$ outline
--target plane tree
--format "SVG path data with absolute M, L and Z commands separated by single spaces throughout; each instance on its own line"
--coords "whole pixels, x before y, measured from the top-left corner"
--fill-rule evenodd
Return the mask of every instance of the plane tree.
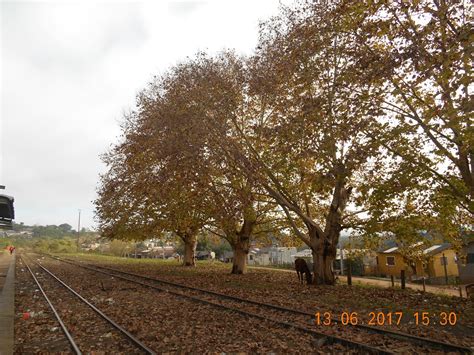
M 154 96 L 148 91 L 143 91 L 139 96 L 136 111 L 127 117 L 122 126 L 123 132 L 122 141 L 113 147 L 103 158 L 109 170 L 102 176 L 96 202 L 96 213 L 102 233 L 109 238 L 142 240 L 160 235 L 164 231 L 172 232 L 184 241 L 185 249 L 183 261 L 184 266 L 194 266 L 197 235 L 207 219 L 200 204 L 203 200 L 201 193 L 204 182 L 197 180 L 193 170 L 196 164 L 177 145 L 187 143 L 186 135 L 181 135 L 179 139 L 166 140 L 170 115 L 170 107 L 162 97 Z
M 157 146 L 167 147 L 167 169 L 175 176 L 182 175 L 183 166 L 175 164 L 176 158 L 184 156 L 188 157 L 190 170 L 197 181 L 204 182 L 200 185 L 201 213 L 207 216 L 204 228 L 228 241 L 234 252 L 232 273 L 238 274 L 245 273 L 250 243 L 253 238 L 264 233 L 258 226 L 268 222 L 267 213 L 273 206 L 259 196 L 259 187 L 252 176 L 243 174 L 235 168 L 235 164 L 221 147 L 225 146 L 238 136 L 232 126 L 228 124 L 229 118 L 241 119 L 244 100 L 245 73 L 242 59 L 230 52 L 224 52 L 213 58 L 202 53 L 170 69 L 168 80 L 150 88 L 152 92 L 164 91 L 169 108 L 166 114 L 167 130 L 159 139 Z M 169 183 L 181 184 L 179 180 L 173 177 Z M 151 93 L 149 97 L 157 97 Z
M 432 202 L 437 208 L 441 218 L 453 218 L 460 213 L 472 219 L 474 191 L 474 138 L 472 126 L 473 113 L 472 74 L 473 3 L 464 1 L 429 0 L 411 1 L 393 0 L 389 1 L 347 2 L 338 10 L 347 14 L 346 30 L 354 35 L 354 39 L 362 49 L 359 62 L 364 69 L 364 79 L 384 88 L 385 92 L 382 108 L 392 124 L 386 130 L 391 132 L 385 145 L 393 155 L 404 160 L 408 169 L 422 170 L 430 176 L 433 196 Z M 411 144 L 402 146 L 398 145 L 401 138 Z
M 379 142 L 375 137 L 380 131 L 380 123 L 370 118 L 381 114 L 379 88 L 358 78 L 361 74 L 356 59 L 359 49 L 352 36 L 341 29 L 341 18 L 336 17 L 335 6 L 317 2 L 307 4 L 303 7 L 285 9 L 282 15 L 269 21 L 262 29 L 259 47 L 255 56 L 246 62 L 244 70 L 228 70 L 237 63 L 228 55 L 213 60 L 202 56 L 182 68 L 183 72 L 191 76 L 191 80 L 181 80 L 179 96 L 185 99 L 186 112 L 192 112 L 198 119 L 197 126 L 206 128 L 210 151 L 226 158 L 227 164 L 247 179 L 256 182 L 269 198 L 280 207 L 280 213 L 285 215 L 296 236 L 311 248 L 313 254 L 315 282 L 325 284 L 335 283 L 332 267 L 341 230 L 352 226 L 357 215 L 364 212 L 362 194 L 370 194 L 368 189 L 362 189 L 376 174 L 378 165 L 374 166 L 373 159 L 382 153 Z M 248 216 L 249 206 L 243 206 L 242 212 Z M 244 85 L 239 81 L 244 74 Z M 346 209 L 351 202 L 351 210 Z M 197 90 L 190 92 L 197 85 Z
M 110 235 L 150 235 L 159 230 L 170 230 L 188 241 L 188 255 L 192 255 L 198 229 L 207 228 L 229 240 L 235 252 L 233 271 L 244 272 L 249 241 L 268 216 L 284 215 L 297 238 L 312 249 L 316 284 L 334 284 L 332 266 L 340 233 L 345 228 L 361 228 L 373 234 L 403 227 L 407 207 L 418 228 L 437 226 L 438 233 L 455 234 L 460 225 L 472 224 L 473 177 L 471 68 L 472 38 L 469 5 L 438 0 L 356 2 L 342 0 L 303 2 L 292 8 L 282 8 L 281 14 L 262 24 L 257 50 L 249 60 L 243 60 L 230 52 L 212 58 L 202 54 L 173 67 L 163 76 L 155 79 L 138 97 L 137 110 L 125 121 L 123 139 L 104 159 L 110 170 L 103 176 L 97 205 L 101 228 Z M 278 212 L 269 212 L 277 204 Z
M 379 122 L 370 118 L 381 114 L 379 89 L 370 84 L 360 80 L 356 58 L 359 48 L 355 45 L 353 36 L 341 30 L 341 19 L 335 16 L 334 6 L 319 1 L 294 8 L 285 8 L 281 15 L 264 24 L 260 34 L 259 46 L 254 56 L 249 62 L 248 104 L 245 121 L 231 120 L 240 134 L 238 142 L 228 150 L 235 160 L 240 162 L 239 168 L 249 176 L 254 176 L 272 199 L 278 204 L 293 229 L 294 234 L 312 250 L 315 283 L 331 285 L 335 282 L 332 267 L 341 230 L 351 226 L 356 215 L 363 212 L 363 199 L 356 199 L 361 193 L 359 187 L 365 185 L 368 178 L 376 174 L 376 167 L 371 165 L 371 159 L 381 153 L 380 145 L 375 137 L 380 128 Z M 254 141 L 253 136 L 258 136 L 260 140 Z
M 468 92 L 472 74 L 470 5 L 440 1 L 418 1 L 411 4 L 401 1 L 360 2 L 338 1 L 306 2 L 295 8 L 287 8 L 278 16 L 262 26 L 259 45 L 252 64 L 251 95 L 262 133 L 267 139 L 263 145 L 250 149 L 252 161 L 259 169 L 262 186 L 280 205 L 293 227 L 295 232 L 313 251 L 315 282 L 333 283 L 331 265 L 340 231 L 347 226 L 367 228 L 376 224 L 379 231 L 387 229 L 396 220 L 390 217 L 402 214 L 408 203 L 416 204 L 418 214 L 427 230 L 435 229 L 447 237 L 459 236 L 460 226 L 472 226 L 472 95 Z M 364 221 L 354 216 L 365 216 Z
M 377 184 L 373 185 L 375 191 L 367 202 L 374 212 L 367 232 L 374 237 L 381 232 L 413 225 L 408 233 L 399 233 L 400 243 L 413 244 L 420 240 L 420 232 L 441 236 L 443 240 L 451 242 L 456 250 L 461 248 L 463 231 L 472 229 L 473 218 L 474 162 L 472 119 L 472 26 L 473 6 L 472 2 L 427 0 L 408 2 L 394 1 L 357 2 L 343 1 L 338 11 L 346 17 L 344 30 L 351 33 L 360 48 L 358 63 L 361 67 L 364 80 L 383 89 L 383 128 L 377 137 L 387 151 L 385 176 L 380 176 Z
M 250 245 L 252 241 L 263 238 L 277 228 L 271 223 L 280 218 L 272 213 L 275 207 L 271 202 L 264 198 L 258 193 L 257 186 L 253 185 L 246 177 L 242 177 L 240 174 L 232 176 L 232 172 L 227 172 L 226 176 L 222 176 L 212 181 L 208 197 L 210 213 L 210 218 L 207 222 L 207 229 L 212 233 L 228 241 L 234 251 L 232 273 L 237 274 L 245 273 Z
M 152 236 L 156 231 L 153 227 L 153 218 L 144 218 L 144 213 L 151 210 L 146 208 L 151 202 L 146 194 L 140 192 L 138 181 L 140 180 L 140 170 L 137 165 L 138 160 L 133 160 L 127 152 L 128 141 L 124 141 L 115 145 L 106 153 L 102 155 L 102 159 L 107 167 L 106 173 L 101 174 L 99 184 L 97 191 L 98 196 L 95 202 L 95 216 L 98 222 L 98 227 L 102 235 L 110 239 L 135 240 L 145 239 Z

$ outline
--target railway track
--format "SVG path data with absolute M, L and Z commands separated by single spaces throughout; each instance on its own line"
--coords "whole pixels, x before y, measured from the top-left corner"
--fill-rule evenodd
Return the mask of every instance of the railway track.
M 82 353 L 70 333 L 56 309 L 45 292 L 42 286 L 38 280 L 28 264 L 26 263 L 24 259 L 20 257 L 21 261 L 26 267 L 44 298 L 50 309 L 58 322 L 63 333 L 66 338 L 69 345 L 72 351 L 76 354 L 82 354 Z
M 295 329 L 313 335 L 319 339 L 320 343 L 339 343 L 349 348 L 371 353 L 386 354 L 405 352 L 409 351 L 419 353 L 437 350 L 442 352 L 473 353 L 472 349 L 457 345 L 419 337 L 410 334 L 368 326 L 361 324 L 346 326 L 341 325 L 339 319 L 333 319 L 334 327 L 326 328 L 322 332 L 314 329 L 314 315 L 308 312 L 255 301 L 173 282 L 141 275 L 103 266 L 80 263 L 48 255 L 56 260 L 78 266 L 85 269 L 124 280 L 163 292 L 167 292 L 174 295 L 230 311 L 272 322 L 279 326 Z M 370 341 L 370 345 L 364 342 L 352 340 L 348 337 Z M 247 308 L 251 306 L 251 312 Z M 311 323 L 311 328 L 307 327 Z
M 143 343 L 137 339 L 129 332 L 118 324 L 112 319 L 82 296 L 48 269 L 36 262 L 32 262 L 37 266 L 37 270 L 48 276 L 52 280 L 62 288 L 74 296 L 72 299 L 80 301 L 81 304 L 88 306 L 88 309 L 92 310 L 94 314 L 102 319 L 108 327 L 103 328 L 103 334 L 110 334 L 111 328 L 118 334 L 116 338 L 121 338 L 122 342 L 127 342 L 122 348 L 129 353 L 136 353 L 155 354 L 155 352 L 149 348 Z M 64 309 L 60 311 L 54 305 L 50 298 L 53 293 L 58 297 L 58 290 L 46 292 L 44 285 L 49 282 L 43 277 L 42 284 L 36 275 L 40 274 L 34 272 L 23 256 L 20 256 L 20 259 L 27 269 L 34 280 L 46 302 L 53 313 L 70 345 L 72 351 L 76 354 L 82 354 L 78 335 L 72 336 L 79 327 L 77 323 L 68 327 L 66 325 L 67 322 L 60 316 L 60 313 L 66 313 Z M 92 342 L 89 336 L 87 340 L 81 340 L 82 344 Z M 102 324 L 94 319 L 93 324 Z M 57 298 L 59 305 L 61 298 Z M 91 349 L 84 349 L 88 351 Z M 83 322 L 82 318 L 80 321 Z

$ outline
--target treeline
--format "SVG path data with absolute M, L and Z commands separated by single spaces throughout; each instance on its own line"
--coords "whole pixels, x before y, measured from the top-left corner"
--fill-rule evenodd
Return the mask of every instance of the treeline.
M 18 232 L 27 231 L 31 231 L 33 237 L 44 237 L 59 238 L 76 235 L 77 231 L 73 229 L 71 225 L 65 223 L 58 225 L 49 225 L 43 226 L 39 225 L 29 226 L 22 223 L 14 223 L 12 229 Z M 82 228 L 81 232 L 84 233 L 88 232 L 88 229 Z
M 70 225 L 65 223 L 58 226 L 57 225 L 35 226 L 32 227 L 33 235 L 35 237 L 45 237 L 60 238 L 68 236 L 72 236 L 75 232 Z
M 124 118 L 122 138 L 103 158 L 109 169 L 102 177 L 95 206 L 102 234 L 115 239 L 143 239 L 165 232 L 174 232 L 185 244 L 184 265 L 193 265 L 198 232 L 204 230 L 226 239 L 234 250 L 233 273 L 244 273 L 250 241 L 272 233 L 304 243 L 312 250 L 316 283 L 333 285 L 332 263 L 341 231 L 349 228 L 369 243 L 376 243 L 385 234 L 407 243 L 418 241 L 422 230 L 460 244 L 460 230 L 472 228 L 474 184 L 472 65 L 472 2 L 427 0 L 413 1 L 301 1 L 292 7 L 283 7 L 279 15 L 261 24 L 258 44 L 253 55 L 246 59 L 230 50 L 214 56 L 201 53 L 170 68 L 165 74 L 158 76 L 138 95 L 136 109 Z
M 71 225 L 64 223 L 59 225 L 33 226 L 26 225 L 23 223 L 13 223 L 12 229 L 19 233 L 6 236 L 0 240 L 0 246 L 3 250 L 6 246 L 12 245 L 27 250 L 32 250 L 38 252 L 49 252 L 65 253 L 76 252 L 78 251 L 77 242 L 77 231 L 73 229 Z M 81 240 L 94 234 L 82 228 L 81 233 Z M 32 237 L 27 237 L 21 232 L 30 232 Z

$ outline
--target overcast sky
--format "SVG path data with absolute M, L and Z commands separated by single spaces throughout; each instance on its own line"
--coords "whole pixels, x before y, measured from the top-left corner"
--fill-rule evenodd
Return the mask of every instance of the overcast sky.
M 107 150 L 119 134 L 119 124 L 123 113 L 133 108 L 136 95 L 154 75 L 162 73 L 170 66 L 200 50 L 213 53 L 226 48 L 235 48 L 239 53 L 250 54 L 256 44 L 259 20 L 264 20 L 278 12 L 279 0 L 216 0 L 211 1 L 89 2 L 84 1 L 64 2 L 1 2 L 0 140 L 0 185 L 6 185 L 5 193 L 15 196 L 16 221 L 28 224 L 52 224 L 69 223 L 76 228 L 78 209 L 82 209 L 82 226 L 93 227 L 93 202 L 99 173 L 105 170 L 98 156 Z

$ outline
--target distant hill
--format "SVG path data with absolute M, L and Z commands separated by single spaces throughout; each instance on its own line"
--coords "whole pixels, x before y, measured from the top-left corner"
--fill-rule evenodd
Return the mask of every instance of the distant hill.
M 49 237 L 58 238 L 70 236 L 76 235 L 77 231 L 73 229 L 71 225 L 65 223 L 58 225 L 45 225 L 47 226 L 38 225 L 30 226 L 23 223 L 13 223 L 12 230 L 9 234 L 23 234 L 25 233 L 34 237 Z M 86 232 L 85 228 L 83 232 Z

